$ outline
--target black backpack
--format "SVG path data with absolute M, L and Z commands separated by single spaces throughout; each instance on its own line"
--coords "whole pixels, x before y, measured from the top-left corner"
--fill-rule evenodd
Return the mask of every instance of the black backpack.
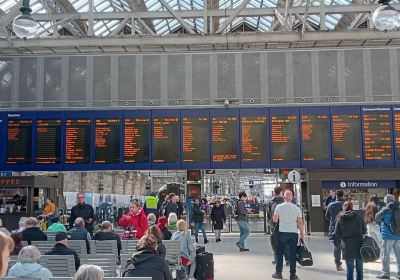
M 373 262 L 380 258 L 380 249 L 375 239 L 369 236 L 365 236 L 363 240 L 363 242 L 360 249 L 360 253 L 361 257 L 365 263 L 369 262 Z
M 400 235 L 400 209 L 398 208 L 394 208 L 396 209 L 392 209 L 392 220 L 390 226 L 390 228 L 393 234 L 396 235 Z
M 122 277 L 127 277 L 126 275 L 127 273 L 135 270 L 136 268 L 134 264 L 132 259 L 129 259 L 126 264 L 122 274 Z

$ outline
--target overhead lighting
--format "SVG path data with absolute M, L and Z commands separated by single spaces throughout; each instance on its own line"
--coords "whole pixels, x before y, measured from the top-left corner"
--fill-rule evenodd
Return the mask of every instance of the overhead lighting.
M 398 12 L 394 7 L 389 4 L 391 0 L 380 0 L 377 2 L 381 5 L 374 12 L 372 18 L 373 23 L 378 30 L 385 31 L 396 29 L 399 24 L 399 16 Z
M 31 16 L 32 9 L 30 7 L 29 0 L 23 0 L 23 2 L 22 7 L 19 9 L 21 13 L 22 14 L 15 17 L 12 26 L 13 30 L 17 37 L 24 38 L 29 38 L 33 37 L 36 33 L 37 32 L 38 24 Z

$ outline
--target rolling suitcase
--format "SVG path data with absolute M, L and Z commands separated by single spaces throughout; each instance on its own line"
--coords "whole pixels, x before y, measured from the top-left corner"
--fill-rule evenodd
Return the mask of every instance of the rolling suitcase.
M 197 255 L 196 256 L 196 264 L 195 279 L 200 280 L 214 280 L 214 264 L 213 255 L 212 253 L 204 252 L 206 253 L 201 253 Z

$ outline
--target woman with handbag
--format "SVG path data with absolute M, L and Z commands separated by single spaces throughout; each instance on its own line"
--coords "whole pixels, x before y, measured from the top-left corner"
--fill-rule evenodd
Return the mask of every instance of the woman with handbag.
M 336 237 L 341 241 L 341 245 L 343 254 L 343 258 L 346 262 L 347 270 L 347 280 L 354 280 L 354 268 L 356 268 L 357 275 L 356 280 L 363 280 L 363 261 L 360 254 L 360 249 L 362 245 L 363 240 L 363 236 L 367 233 L 366 225 L 363 218 L 359 214 L 353 210 L 353 205 L 351 201 L 346 201 L 343 205 L 343 211 L 338 214 L 335 230 Z

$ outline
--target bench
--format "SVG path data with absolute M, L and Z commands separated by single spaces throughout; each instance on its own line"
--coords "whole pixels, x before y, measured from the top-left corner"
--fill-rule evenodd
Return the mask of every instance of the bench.
M 52 255 L 48 256 L 43 254 L 39 260 L 39 263 L 48 269 L 52 272 L 53 276 L 58 277 L 73 276 L 75 273 L 75 265 L 74 256 L 72 255 Z
M 130 254 L 122 254 L 120 255 L 121 263 L 120 261 L 121 267 L 121 277 L 123 272 L 123 271 L 127 263 L 127 261 L 133 256 Z
M 180 269 L 180 241 L 178 240 L 164 240 L 162 241 L 166 248 L 166 256 L 165 258 L 168 262 L 172 270 L 179 269 Z
M 105 277 L 102 279 L 107 280 L 152 280 L 152 277 Z M 72 277 L 53 277 L 49 279 L 52 280 L 71 280 L 74 278 Z M 39 280 L 41 279 L 31 278 L 23 278 L 23 280 Z M 15 278 L 2 278 L 2 280 L 4 279 L 9 280 L 15 280 Z
M 53 248 L 56 242 L 54 241 L 31 241 L 31 245 L 32 245 L 38 248 L 38 249 L 42 255 L 49 251 L 49 250 Z
M 121 245 L 122 249 L 121 250 L 121 254 L 130 254 L 131 256 L 136 252 L 136 248 L 137 246 L 138 240 L 130 239 L 126 240 L 121 240 Z
M 68 247 L 75 250 L 78 255 L 85 254 L 87 254 L 86 244 L 86 240 L 68 240 Z M 44 254 L 54 247 L 56 243 L 55 241 L 32 241 L 32 245 L 37 247 L 41 253 L 42 254 Z
M 118 255 L 118 253 L 117 240 L 105 240 L 101 241 L 97 240 L 90 240 L 91 254 L 111 254 Z
M 58 232 L 52 231 L 48 232 L 45 232 L 46 236 L 47 236 L 47 240 L 50 241 L 55 241 L 55 237 Z
M 81 264 L 87 264 L 96 265 L 100 266 L 103 270 L 105 274 L 106 277 L 113 277 L 117 276 L 116 268 L 116 255 L 114 254 L 88 254 L 86 255 L 81 255 L 80 258 Z

